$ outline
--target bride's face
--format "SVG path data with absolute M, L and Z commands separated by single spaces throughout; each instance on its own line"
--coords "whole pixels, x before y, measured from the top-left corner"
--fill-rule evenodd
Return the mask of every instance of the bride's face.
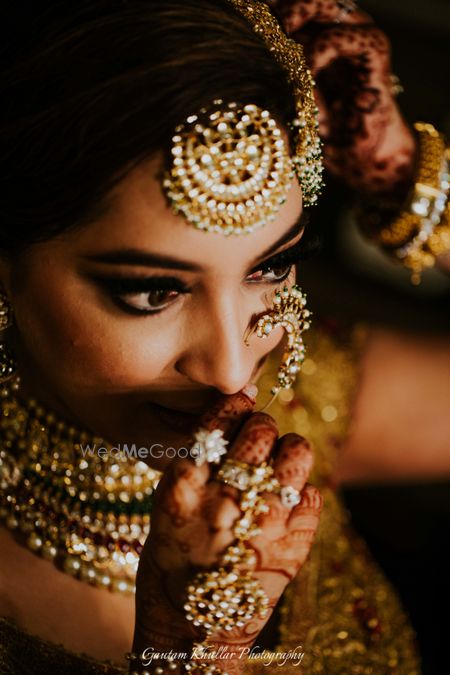
M 252 336 L 248 347 L 244 342 L 244 334 L 253 318 L 266 310 L 274 290 L 285 280 L 294 282 L 293 256 L 277 256 L 300 242 L 301 192 L 296 179 L 275 221 L 249 235 L 229 237 L 198 231 L 168 208 L 159 180 L 160 160 L 156 159 L 134 170 L 112 193 L 108 212 L 91 224 L 33 246 L 13 261 L 2 265 L 2 281 L 14 310 L 14 349 L 25 389 L 83 428 L 87 428 L 114 443 L 135 443 L 148 447 L 154 443 L 175 446 L 183 442 L 196 427 L 200 414 L 210 407 L 218 393 L 233 394 L 255 378 L 262 361 L 283 336 L 280 328 L 267 340 Z

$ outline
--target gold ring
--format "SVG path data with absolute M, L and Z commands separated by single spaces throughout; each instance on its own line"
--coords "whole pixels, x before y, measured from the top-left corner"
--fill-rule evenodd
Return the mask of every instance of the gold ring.
M 259 465 L 253 465 L 237 460 L 227 458 L 219 468 L 215 477 L 222 482 L 238 489 L 238 490 L 245 491 L 251 488 L 255 488 L 257 492 L 268 491 L 272 491 L 279 486 L 277 479 L 273 478 L 273 468 L 265 462 Z

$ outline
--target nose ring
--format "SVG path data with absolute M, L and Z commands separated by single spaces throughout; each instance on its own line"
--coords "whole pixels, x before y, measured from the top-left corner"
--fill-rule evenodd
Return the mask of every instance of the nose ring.
M 286 286 L 282 289 L 275 291 L 273 298 L 273 307 L 266 313 L 249 326 L 244 337 L 245 344 L 249 346 L 249 339 L 252 334 L 264 339 L 269 337 L 276 328 L 281 327 L 285 329 L 287 336 L 287 342 L 278 371 L 277 382 L 271 389 L 272 398 L 266 408 L 273 402 L 282 389 L 288 389 L 292 387 L 299 372 L 305 357 L 305 348 L 302 335 L 310 326 L 311 313 L 306 307 L 306 297 L 299 286 L 294 285 L 290 288 Z

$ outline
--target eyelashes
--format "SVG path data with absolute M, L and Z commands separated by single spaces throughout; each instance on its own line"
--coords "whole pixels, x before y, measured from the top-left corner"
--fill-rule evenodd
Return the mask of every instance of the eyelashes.
M 179 293 L 186 293 L 190 291 L 189 287 L 176 277 L 170 277 L 166 276 L 136 277 L 94 277 L 97 281 L 111 292 L 115 294 L 135 293 L 155 291 L 160 290 L 175 291 Z M 301 242 L 288 249 L 280 253 L 257 265 L 249 274 L 258 271 L 268 271 L 274 268 L 278 268 L 299 263 L 306 258 Z
M 308 259 L 317 253 L 320 249 L 320 241 L 317 237 L 306 242 L 302 240 L 293 246 L 263 262 L 257 265 L 250 273 L 262 270 L 264 271 L 269 269 L 280 268 L 289 265 L 296 265 Z
M 251 272 L 261 271 L 265 271 L 270 269 L 279 268 L 289 265 L 291 266 L 300 262 L 302 258 L 302 244 L 300 241 L 298 244 L 284 251 L 257 265 Z
M 153 275 L 149 277 L 96 276 L 92 277 L 108 294 L 121 310 L 134 315 L 155 315 L 160 313 L 175 302 L 180 296 L 190 292 L 191 288 L 177 277 Z M 278 284 L 288 277 L 293 266 L 306 259 L 317 249 L 317 245 L 304 245 L 302 240 L 290 248 L 277 254 L 257 265 L 249 272 L 246 278 L 246 283 L 274 285 Z M 259 274 L 257 278 L 251 279 L 247 277 Z

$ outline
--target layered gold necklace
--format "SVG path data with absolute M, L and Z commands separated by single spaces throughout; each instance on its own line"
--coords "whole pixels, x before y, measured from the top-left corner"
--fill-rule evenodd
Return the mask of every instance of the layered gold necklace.
M 0 385 L 0 520 L 7 528 L 16 532 L 21 542 L 34 552 L 53 562 L 60 569 L 88 583 L 124 593 L 134 593 L 136 571 L 142 547 L 149 532 L 152 497 L 161 475 L 141 461 L 118 455 L 111 444 L 100 438 L 74 428 L 59 419 L 33 399 L 22 401 L 18 398 L 19 378 Z

